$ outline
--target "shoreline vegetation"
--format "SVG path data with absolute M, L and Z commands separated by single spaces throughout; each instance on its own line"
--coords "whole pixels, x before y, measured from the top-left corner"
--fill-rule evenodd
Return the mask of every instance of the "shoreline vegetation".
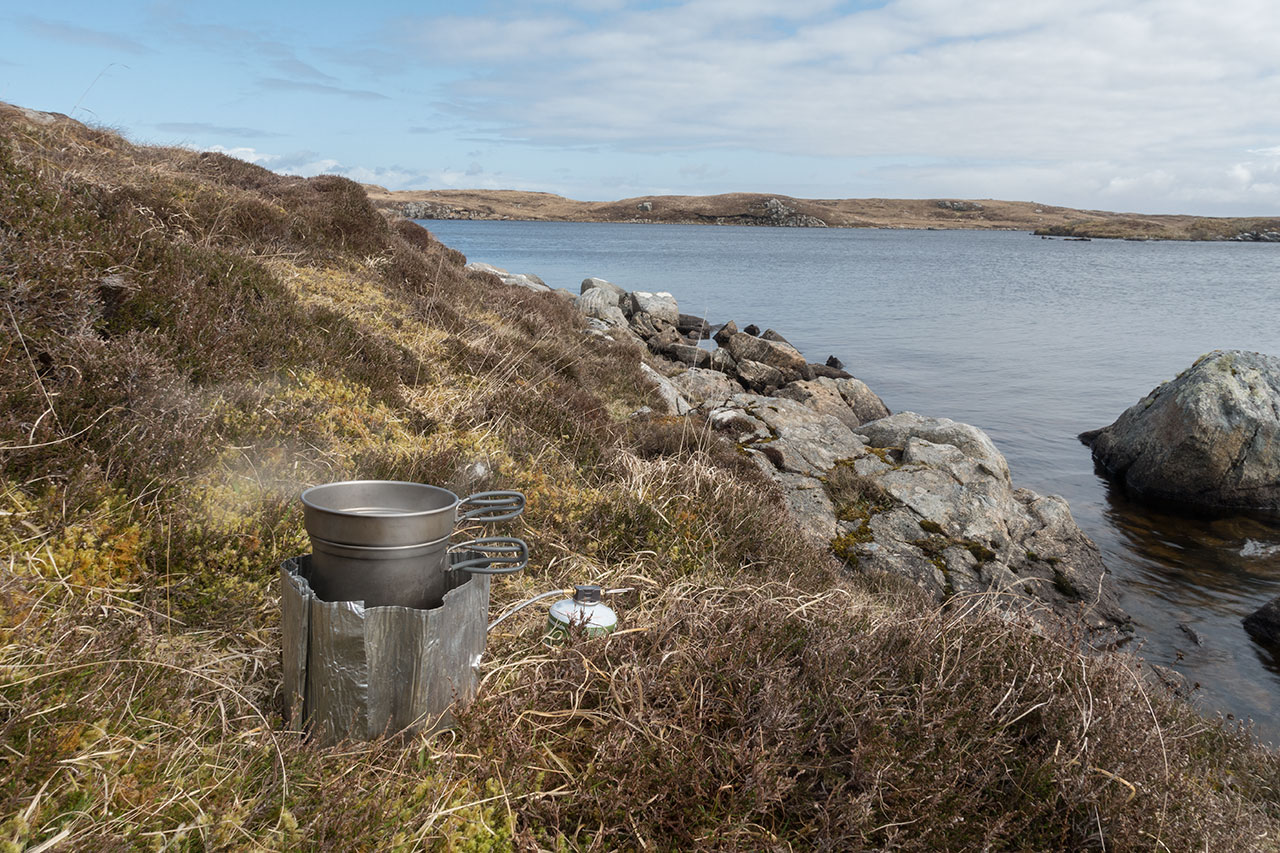
M 143 146 L 59 115 L 0 105 L 0 555 L 0 849 L 297 850 L 901 850 L 1272 849 L 1280 828 L 1280 758 L 1235 724 L 1207 718 L 1127 652 L 1090 650 L 1079 625 L 1013 619 L 982 595 L 956 595 L 941 607 L 887 573 L 848 569 L 789 524 L 781 491 L 709 421 L 669 416 L 645 375 L 643 347 L 587 334 L 586 320 L 559 294 L 502 286 L 416 224 L 377 212 L 359 185 L 340 177 L 288 178 L 222 154 Z M 289 730 L 283 718 L 278 565 L 307 549 L 298 494 L 307 485 L 359 477 L 439 483 L 461 492 L 516 487 L 529 497 L 519 533 L 531 546 L 529 570 L 495 583 L 491 614 L 545 591 L 587 582 L 635 590 L 613 601 L 622 628 L 609 638 L 542 645 L 543 611 L 526 608 L 489 635 L 478 694 L 446 733 L 319 748 Z
M 948 230 L 963 229 L 1027 231 L 1045 237 L 1145 240 L 1280 242 L 1280 217 L 1201 217 L 1185 215 L 1152 215 L 1077 209 L 1019 201 L 942 199 L 803 199 L 759 193 L 736 193 L 708 196 L 646 196 L 610 202 L 577 201 L 549 193 L 503 190 L 390 191 L 377 185 L 363 185 L 374 205 L 413 220 L 442 219 L 748 225 L 791 227 L 883 228 Z

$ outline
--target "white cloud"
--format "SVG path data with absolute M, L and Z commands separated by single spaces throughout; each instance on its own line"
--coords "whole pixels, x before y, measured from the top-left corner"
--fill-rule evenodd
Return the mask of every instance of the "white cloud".
M 581 20 L 561 6 L 542 15 L 535 6 L 503 16 L 458 16 L 421 21 L 414 32 L 414 45 L 442 64 L 467 69 L 453 85 L 451 110 L 500 139 L 555 148 L 600 145 L 622 153 L 735 147 L 779 155 L 849 158 L 930 158 L 951 164 L 941 171 L 908 169 L 901 174 L 915 186 L 930 176 L 995 197 L 997 185 L 1062 203 L 1125 201 L 1149 209 L 1238 204 L 1280 207 L 1272 172 L 1262 176 L 1244 157 L 1276 157 L 1274 116 L 1280 113 L 1275 44 L 1280 44 L 1280 7 L 1261 0 L 1135 0 L 1121 6 L 1107 0 L 971 0 L 894 0 L 880 7 L 855 11 L 785 0 L 690 0 L 656 7 L 631 5 Z M 1248 181 L 1228 177 L 1238 163 L 1250 172 Z M 826 194 L 848 194 L 858 188 L 833 186 Z
M 203 150 L 220 153 L 255 164 L 267 166 L 280 159 L 280 155 L 259 152 L 255 149 L 250 147 L 238 147 L 228 148 L 221 145 L 213 145 Z

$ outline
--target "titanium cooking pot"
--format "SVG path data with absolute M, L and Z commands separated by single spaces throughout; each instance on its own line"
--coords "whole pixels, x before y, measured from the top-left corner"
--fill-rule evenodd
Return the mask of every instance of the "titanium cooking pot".
M 311 581 L 316 596 L 325 601 L 363 601 L 366 607 L 398 606 L 426 609 L 442 606 L 444 594 L 451 588 L 449 573 L 464 571 L 474 574 L 506 574 L 522 570 L 528 563 L 527 545 L 521 539 L 510 537 L 489 537 L 465 541 L 450 546 L 447 537 L 428 543 L 404 546 L 355 546 L 332 542 L 312 536 Z M 448 555 L 453 551 L 470 551 L 483 555 L 450 564 Z
M 373 547 L 422 546 L 447 540 L 458 521 L 494 522 L 514 519 L 522 513 L 525 505 L 524 494 L 514 491 L 491 491 L 476 493 L 461 499 L 447 489 L 420 483 L 379 480 L 333 482 L 307 489 L 302 494 L 305 528 L 312 538 L 340 544 Z

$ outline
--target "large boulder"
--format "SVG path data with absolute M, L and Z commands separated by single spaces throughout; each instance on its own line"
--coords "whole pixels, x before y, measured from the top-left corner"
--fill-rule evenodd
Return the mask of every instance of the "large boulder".
M 1080 439 L 1091 446 L 1095 462 L 1137 497 L 1202 507 L 1280 509 L 1280 358 L 1246 351 L 1216 351 L 1202 357 L 1173 380 L 1161 385 L 1123 413 L 1111 426 L 1081 434 Z
M 618 306 L 618 296 L 610 290 L 603 288 L 592 288 L 585 290 L 574 299 L 574 305 L 578 311 L 586 316 L 600 320 L 612 327 L 622 327 L 628 324 L 627 318 L 622 310 Z
M 656 321 L 661 321 L 675 328 L 679 322 L 680 314 L 677 302 L 671 294 L 666 292 L 653 293 L 642 291 L 635 291 L 630 294 L 632 314 L 641 313 L 647 314 Z
M 791 378 L 798 378 L 806 373 L 807 363 L 802 355 L 793 347 L 782 341 L 769 340 L 743 332 L 732 334 L 726 347 L 737 362 L 751 361 L 765 364 L 791 374 Z
M 627 291 L 623 288 L 613 283 L 598 277 L 588 277 L 582 281 L 580 288 L 580 293 L 584 294 L 593 289 L 602 289 L 614 295 L 613 304 L 621 307 L 623 299 L 629 296 Z

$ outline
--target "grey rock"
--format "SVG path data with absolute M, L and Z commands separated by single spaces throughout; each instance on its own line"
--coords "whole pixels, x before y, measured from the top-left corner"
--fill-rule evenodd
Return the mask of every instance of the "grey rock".
M 904 448 L 909 437 L 919 437 L 937 444 L 950 444 L 964 451 L 966 455 L 982 463 L 992 475 L 1008 480 L 1009 472 L 1006 460 L 984 432 L 973 426 L 948 419 L 927 417 L 908 411 L 863 424 L 858 429 L 858 433 L 866 438 L 870 446 Z
M 699 367 L 693 367 L 688 370 L 670 378 L 678 391 L 689 401 L 697 406 L 712 400 L 723 401 L 744 390 L 741 385 L 723 373 L 715 370 Z
M 642 291 L 635 291 L 630 294 L 632 313 L 646 313 L 655 319 L 663 321 L 675 327 L 679 320 L 679 312 L 676 300 L 670 293 L 664 292 L 653 293 Z
M 807 536 L 820 542 L 828 542 L 837 535 L 837 521 L 834 507 L 821 481 L 815 477 L 776 471 L 772 476 L 781 487 L 789 510 Z
M 746 334 L 753 336 L 757 336 L 761 333 L 759 327 L 754 324 L 749 324 L 741 330 Z
M 650 380 L 657 388 L 659 396 L 666 404 L 670 412 L 677 415 L 683 415 L 692 410 L 692 406 L 685 400 L 671 380 L 659 373 L 648 365 L 641 362 L 641 369 Z
M 712 351 L 710 364 L 711 368 L 736 377 L 737 367 L 737 362 L 725 349 L 721 348 Z
M 727 345 L 731 337 L 739 332 L 737 325 L 734 321 L 730 320 L 719 328 L 713 335 L 713 339 L 719 346 L 723 347 Z
M 769 365 L 747 359 L 736 361 L 735 372 L 738 378 L 746 388 L 764 394 L 769 394 L 787 381 L 786 375 L 781 371 Z
M 764 204 L 763 224 L 773 225 L 779 227 L 827 227 L 827 223 L 820 218 L 805 214 L 798 213 L 796 209 L 788 205 L 778 198 L 768 198 Z
M 1022 609 L 1035 606 L 1081 617 L 1091 629 L 1113 629 L 1128 622 L 1105 579 L 1106 570 L 1097 547 L 1076 525 L 1065 500 L 1013 487 L 1004 458 L 980 429 L 952 421 L 902 413 L 860 426 L 857 430 L 875 448 L 901 448 L 894 462 L 885 462 L 886 451 L 867 452 L 853 461 L 853 472 L 887 496 L 890 506 L 873 510 L 869 523 L 873 540 L 855 546 L 857 565 L 895 572 L 911 579 L 939 600 L 966 593 L 996 593 L 1007 605 Z
M 628 295 L 627 291 L 621 287 L 604 279 L 596 277 L 588 277 L 581 282 L 580 293 L 585 294 L 588 290 L 595 289 L 602 289 L 614 295 L 613 304 L 622 307 L 622 302 Z
M 844 363 L 833 354 L 826 359 L 825 366 L 840 370 L 844 370 Z
M 632 312 L 629 316 L 632 330 L 642 338 L 648 340 L 658 335 L 659 329 L 655 324 L 652 317 L 645 312 L 636 313 Z
M 710 364 L 710 352 L 699 347 L 681 343 L 669 345 L 664 351 L 664 354 L 676 361 L 698 369 Z
M 676 327 L 681 334 L 701 340 L 710 338 L 710 325 L 703 317 L 680 313 L 678 317 Z
M 1280 358 L 1246 351 L 1216 351 L 1202 357 L 1172 381 L 1162 384 L 1125 412 L 1109 427 L 1080 435 L 1091 446 L 1095 461 L 1135 496 L 1202 507 L 1226 507 L 1280 509 Z
M 873 420 L 885 417 L 890 413 L 877 396 L 858 380 L 836 380 L 825 378 L 818 378 L 811 380 L 801 380 L 789 383 L 778 390 L 777 395 L 800 402 L 810 408 L 836 417 L 852 428 Z
M 794 401 L 744 393 L 735 395 L 718 408 L 739 410 L 764 423 L 770 432 L 771 440 L 754 445 L 780 470 L 814 476 L 829 472 L 838 460 L 860 455 L 864 443 L 850 429 L 834 417 L 813 411 Z
M 730 336 L 727 348 L 734 358 L 739 362 L 746 360 L 762 363 L 795 374 L 790 378 L 797 378 L 807 366 L 805 359 L 795 348 L 783 342 L 768 340 L 742 332 Z
M 891 413 L 880 398 L 862 381 L 852 377 L 835 379 L 835 385 L 843 399 L 853 412 L 860 423 L 865 423 L 870 421 L 888 417 Z
M 612 327 L 619 327 L 626 326 L 628 321 L 621 309 L 617 306 L 616 295 L 604 288 L 593 288 L 585 290 L 574 299 L 574 305 L 577 310 L 588 317 L 597 319 L 606 323 Z
M 547 292 L 551 290 L 537 275 L 511 273 L 505 270 L 483 262 L 470 262 L 464 268 L 469 271 L 485 273 L 495 276 L 504 284 L 511 286 L 518 286 L 538 292 Z
M 842 379 L 853 378 L 852 375 L 842 368 L 834 368 L 824 364 L 811 363 L 808 365 L 814 375 L 814 378 L 819 378 Z

